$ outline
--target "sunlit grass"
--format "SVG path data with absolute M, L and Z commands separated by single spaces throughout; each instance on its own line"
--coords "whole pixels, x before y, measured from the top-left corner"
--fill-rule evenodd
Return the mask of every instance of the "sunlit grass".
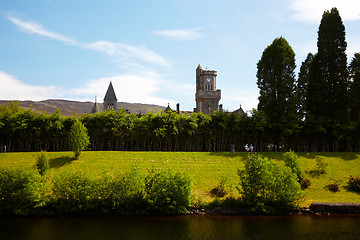
M 67 168 L 85 170 L 97 175 L 104 171 L 116 171 L 127 172 L 135 165 L 145 172 L 152 168 L 159 169 L 166 169 L 170 168 L 179 171 L 185 172 L 193 178 L 194 182 L 194 194 L 197 199 L 205 202 L 213 199 L 209 193 L 211 189 L 218 185 L 222 176 L 228 175 L 227 187 L 230 195 L 236 197 L 240 196 L 236 188 L 239 183 L 239 179 L 237 173 L 238 169 L 244 167 L 243 162 L 247 159 L 248 153 L 213 153 L 191 152 L 88 152 L 84 151 L 81 155 L 79 160 L 73 160 L 73 152 L 51 152 L 47 153 L 51 168 L 51 173 L 55 174 L 59 171 L 66 170 Z M 360 194 L 349 192 L 345 187 L 349 176 L 360 176 L 360 155 L 356 153 L 299 153 L 301 166 L 306 175 L 311 181 L 311 185 L 307 190 L 303 191 L 304 197 L 301 206 L 307 206 L 313 202 L 360 202 Z M 10 166 L 35 165 L 36 160 L 40 153 L 7 153 L 5 154 L 0 154 L 0 166 Z M 320 157 L 324 162 L 328 163 L 327 173 L 319 176 L 313 176 L 309 173 L 315 168 L 316 163 L 315 158 Z M 325 186 L 336 181 L 340 184 L 340 192 L 335 193 L 328 190 Z M 261 153 L 265 156 L 280 161 L 282 157 L 282 153 Z

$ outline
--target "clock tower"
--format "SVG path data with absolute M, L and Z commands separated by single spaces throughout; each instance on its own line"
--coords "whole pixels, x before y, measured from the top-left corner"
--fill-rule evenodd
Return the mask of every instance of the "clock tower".
M 195 112 L 201 112 L 205 114 L 210 114 L 215 111 L 219 111 L 219 102 L 221 98 L 221 90 L 216 89 L 216 81 L 217 71 L 209 70 L 203 70 L 200 64 L 199 64 L 196 70 L 196 92 L 195 96 L 196 104 Z

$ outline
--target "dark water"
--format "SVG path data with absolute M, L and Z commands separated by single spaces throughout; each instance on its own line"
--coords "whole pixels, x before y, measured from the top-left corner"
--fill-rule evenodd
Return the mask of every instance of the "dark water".
M 0 240 L 22 239 L 27 240 L 47 240 L 51 239 L 60 240 L 70 240 L 74 239 L 78 240 L 107 239 L 134 239 L 138 240 L 145 239 L 236 239 L 256 240 L 261 239 L 284 239 L 291 240 L 320 239 L 353 240 L 360 239 L 360 216 L 355 216 L 269 216 L 265 217 L 255 216 L 218 216 L 214 217 L 210 216 L 194 216 L 143 218 L 32 218 L 10 219 L 0 219 Z

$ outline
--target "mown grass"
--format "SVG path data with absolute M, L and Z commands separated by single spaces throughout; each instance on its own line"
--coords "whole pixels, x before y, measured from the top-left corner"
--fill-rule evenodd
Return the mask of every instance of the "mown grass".
M 239 197 L 236 187 L 239 183 L 239 179 L 237 173 L 239 168 L 242 168 L 244 161 L 248 158 L 248 153 L 214 153 L 192 152 L 83 152 L 79 160 L 74 160 L 72 152 L 48 152 L 47 156 L 49 160 L 52 174 L 68 169 L 88 171 L 95 175 L 99 175 L 103 171 L 107 171 L 118 170 L 122 172 L 128 172 L 135 165 L 139 167 L 144 172 L 150 169 L 172 169 L 188 173 L 194 179 L 194 194 L 197 201 L 206 202 L 213 200 L 213 198 L 210 194 L 210 190 L 216 186 L 224 175 L 228 175 L 228 179 L 226 187 L 229 193 L 226 197 Z M 360 203 L 360 194 L 354 193 L 347 190 L 346 186 L 349 176 L 360 176 L 360 154 L 356 153 L 297 153 L 300 157 L 300 164 L 307 177 L 311 180 L 311 186 L 307 189 L 303 191 L 304 196 L 300 206 L 308 206 L 313 202 L 356 202 Z M 8 153 L 4 154 L 0 154 L 0 166 L 35 165 L 36 160 L 40 153 Z M 316 165 L 315 157 L 321 158 L 323 162 L 327 163 L 326 174 L 317 175 L 312 173 Z M 281 161 L 283 153 L 261 153 L 261 154 L 277 161 Z M 326 186 L 334 182 L 340 183 L 340 192 L 332 192 L 328 190 Z

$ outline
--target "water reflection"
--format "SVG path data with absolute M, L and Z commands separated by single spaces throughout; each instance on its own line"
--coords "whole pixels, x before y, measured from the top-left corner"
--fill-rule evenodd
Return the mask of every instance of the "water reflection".
M 240 239 L 249 240 L 265 239 L 276 240 L 283 239 L 292 240 L 315 239 L 360 239 L 360 216 L 351 216 L 269 216 L 265 217 L 259 216 L 192 216 L 170 217 L 142 218 L 32 218 L 10 219 L 0 219 L 0 239 L 5 239 L 46 240 L 50 239 L 61 240 L 65 239 L 69 240 L 73 239 L 82 240 L 102 239 L 106 240 L 119 239 L 189 239 L 193 240 L 202 239 Z

